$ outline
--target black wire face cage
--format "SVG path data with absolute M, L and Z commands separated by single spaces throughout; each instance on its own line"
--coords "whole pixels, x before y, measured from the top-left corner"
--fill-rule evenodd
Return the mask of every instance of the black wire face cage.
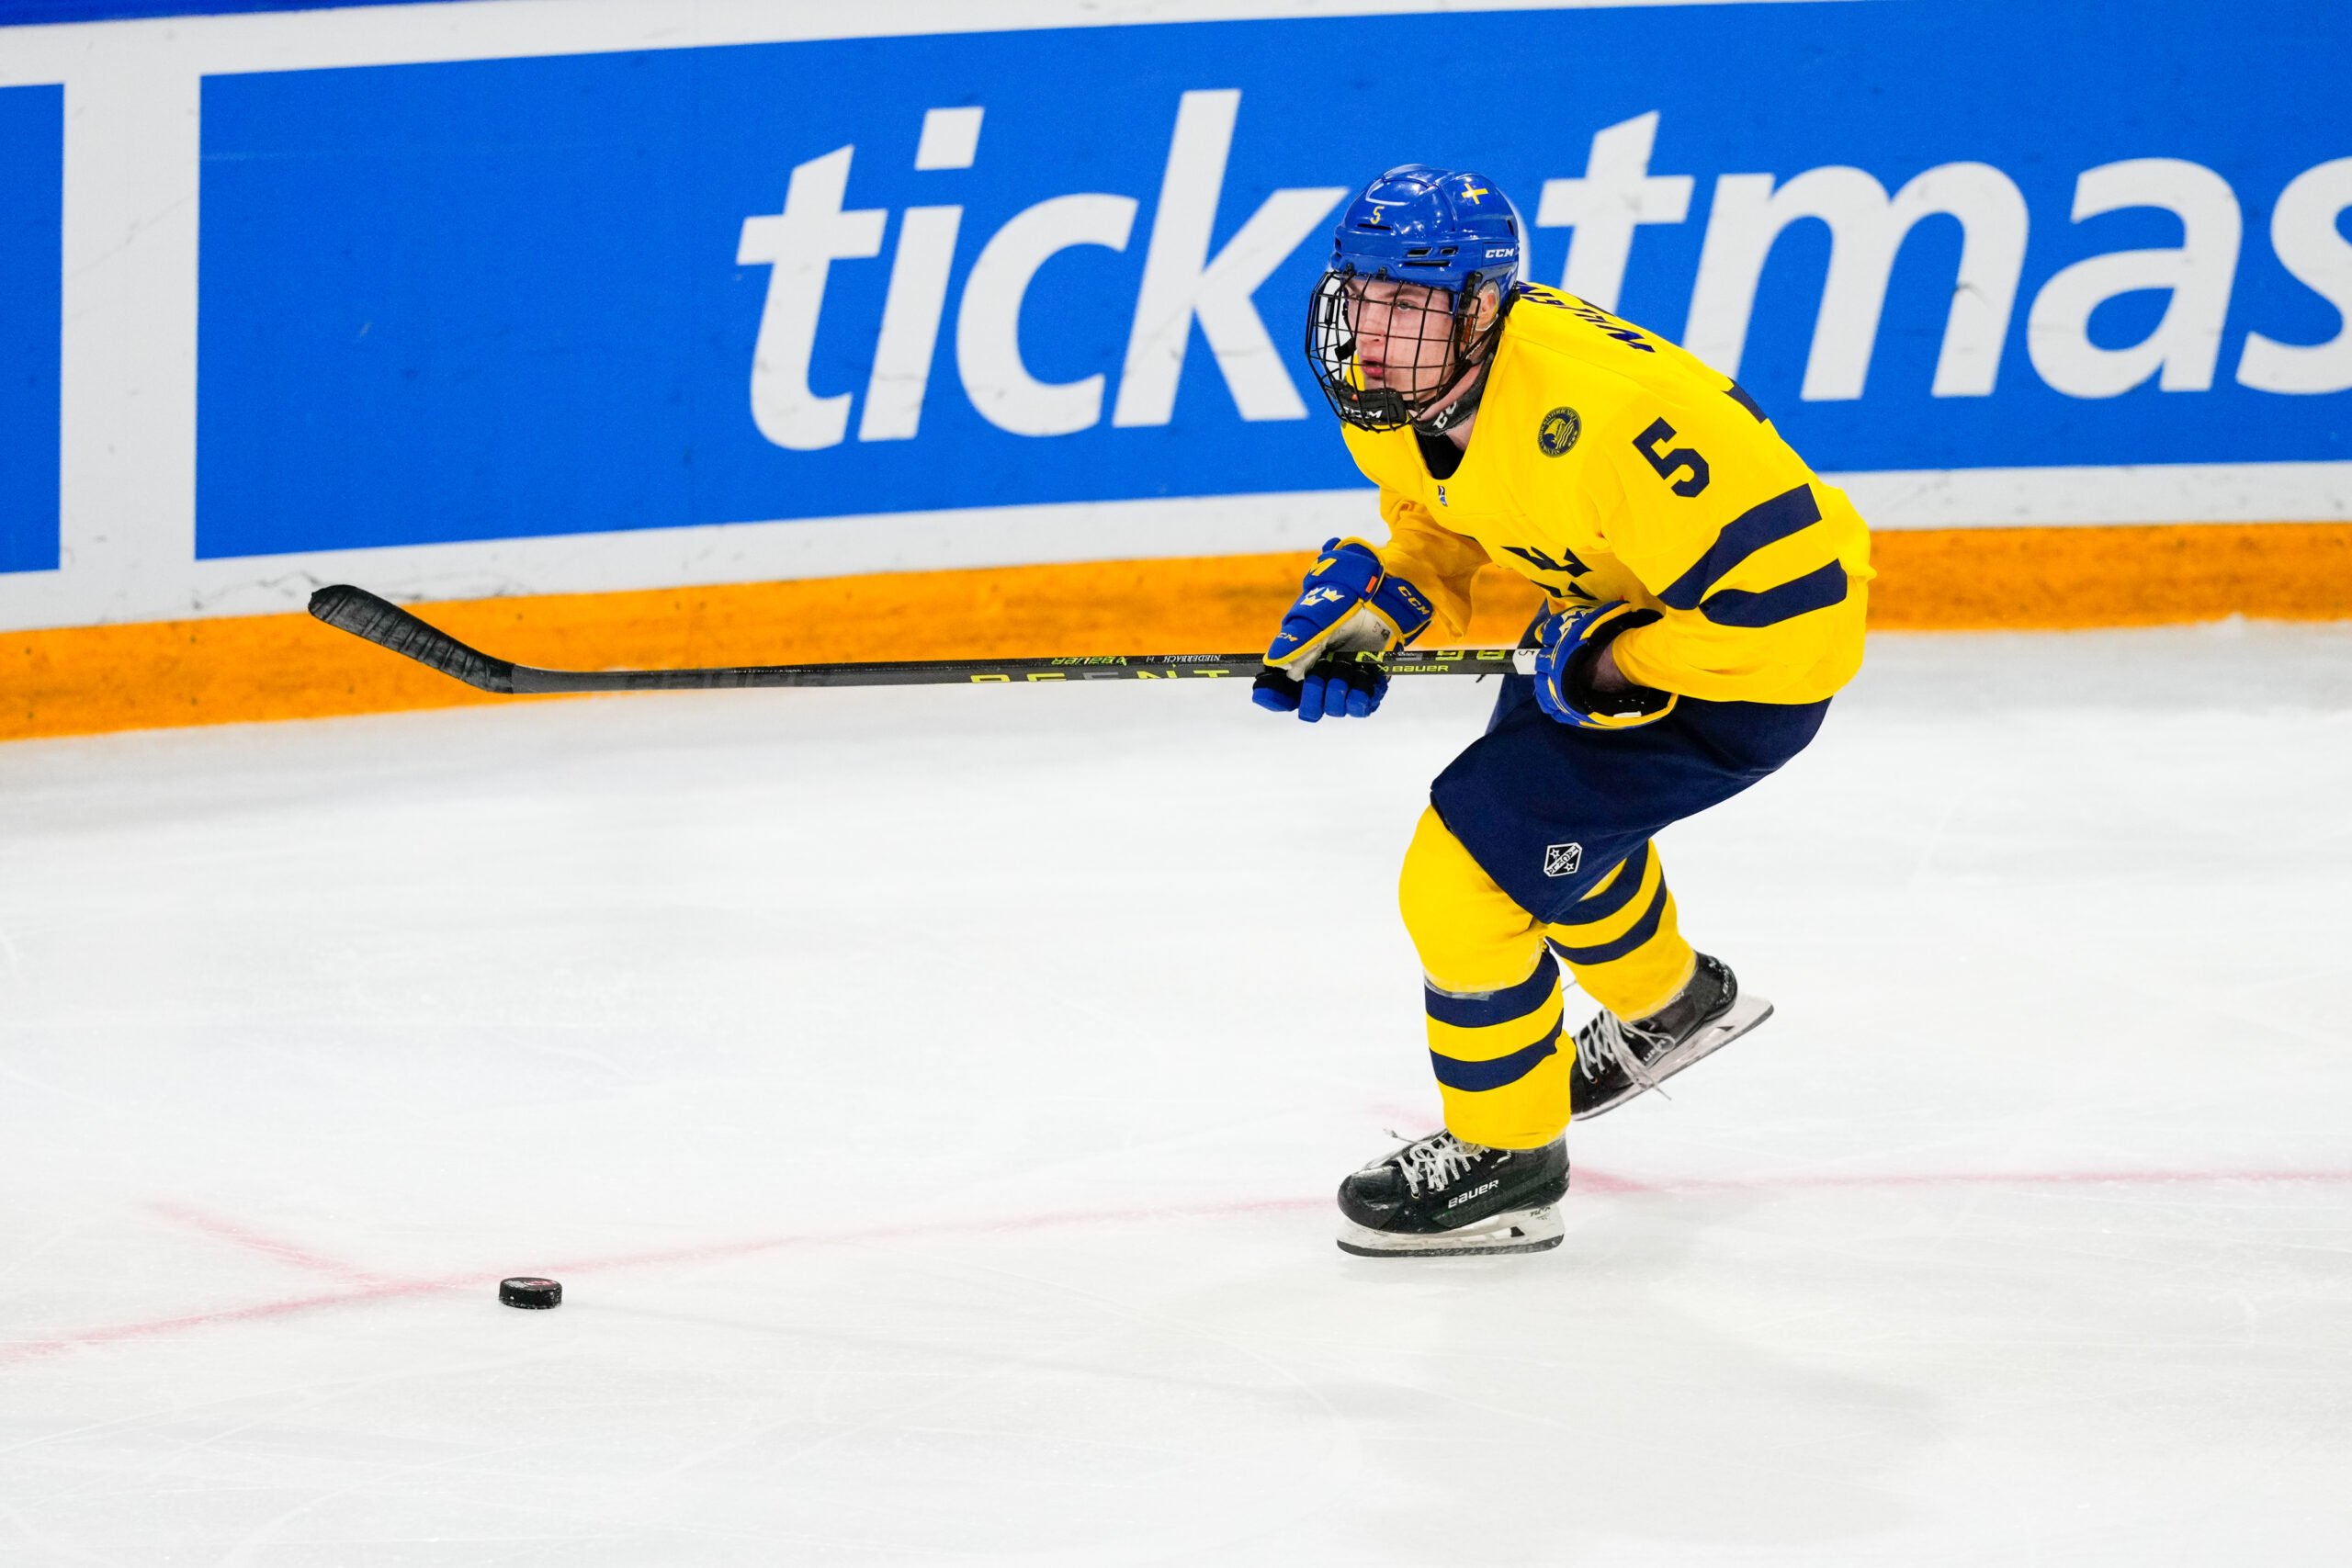
M 1476 388 L 1456 397 L 1466 370 L 1484 362 L 1500 333 L 1501 311 L 1484 333 L 1465 342 L 1466 323 L 1457 321 L 1455 301 L 1476 299 L 1483 279 L 1476 273 L 1467 275 L 1459 292 L 1388 277 L 1385 270 L 1366 276 L 1348 267 L 1325 272 L 1311 296 L 1306 347 L 1318 383 L 1340 420 L 1370 431 L 1388 431 L 1412 424 L 1434 435 L 1466 415 L 1476 404 Z M 1396 287 L 1372 297 L 1373 286 L 1391 282 Z M 1366 385 L 1369 371 L 1381 384 Z M 1408 382 L 1409 393 L 1392 383 Z

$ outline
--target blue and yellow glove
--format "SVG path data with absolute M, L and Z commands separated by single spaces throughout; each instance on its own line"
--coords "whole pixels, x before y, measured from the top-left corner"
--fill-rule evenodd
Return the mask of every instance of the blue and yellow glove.
M 1373 547 L 1359 539 L 1329 539 L 1303 582 L 1301 594 L 1285 615 L 1252 690 L 1258 705 L 1312 722 L 1326 716 L 1369 716 L 1384 697 L 1388 678 L 1384 670 L 1347 657 L 1361 652 L 1384 653 L 1410 643 L 1427 628 L 1433 615 L 1429 601 L 1408 581 L 1387 573 Z
M 1571 615 L 1555 615 L 1544 630 L 1544 641 L 1533 669 L 1534 695 L 1543 710 L 1555 720 L 1581 728 L 1624 729 L 1654 722 L 1670 713 L 1678 699 L 1674 694 L 1639 685 L 1604 694 L 1593 687 L 1594 671 L 1601 653 L 1619 635 L 1662 619 L 1657 610 L 1636 608 L 1622 601 L 1611 601 Z

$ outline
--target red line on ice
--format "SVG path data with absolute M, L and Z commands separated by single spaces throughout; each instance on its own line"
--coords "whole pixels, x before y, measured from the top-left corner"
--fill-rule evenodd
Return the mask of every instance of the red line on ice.
M 796 1247 L 821 1246 L 1136 1221 L 1212 1217 L 1320 1208 L 1328 1199 L 1246 1200 L 1221 1204 L 1157 1208 L 1146 1207 L 1050 1213 L 993 1220 L 970 1220 L 865 1227 L 848 1231 L 797 1234 L 562 1261 L 546 1268 L 548 1274 L 587 1273 L 661 1263 L 714 1260 Z M 470 1271 L 401 1280 L 374 1275 L 348 1289 L 209 1311 L 95 1327 L 43 1339 L 0 1344 L 0 1366 L 39 1359 L 71 1349 L 160 1336 L 205 1325 L 278 1318 L 326 1308 L 478 1289 L 501 1278 L 500 1272 Z
M 291 1243 L 260 1234 L 227 1219 L 182 1204 L 159 1201 L 147 1205 L 151 1213 L 202 1233 L 298 1267 L 356 1284 L 377 1285 L 394 1283 L 389 1277 L 370 1272 Z
M 1055 1212 L 988 1220 L 958 1220 L 787 1235 L 577 1258 L 550 1265 L 549 1274 L 588 1273 L 658 1264 L 718 1260 L 785 1248 L 1143 1221 L 1209 1218 L 1324 1209 L 1330 1200 L 1317 1197 L 1233 1201 L 1220 1204 Z M 2239 1182 L 2281 1185 L 2352 1183 L 2352 1169 L 2185 1170 L 2143 1169 L 1790 1176 L 1747 1179 L 1702 1179 L 1641 1183 L 1578 1168 L 1575 1184 L 1594 1195 L 1638 1195 L 1806 1189 L 1894 1188 L 1965 1185 L 2057 1186 L 2211 1184 Z M 157 1337 L 196 1327 L 290 1316 L 319 1309 L 478 1289 L 501 1277 L 494 1271 L 468 1271 L 427 1279 L 392 1280 L 372 1275 L 346 1289 L 222 1309 L 95 1327 L 39 1340 L 0 1343 L 0 1366 L 40 1359 L 71 1349 Z
M 2171 1185 L 2243 1182 L 2273 1185 L 2352 1183 L 2352 1169 L 2299 1169 L 2170 1170 L 2153 1168 L 2122 1168 L 2071 1171 L 1977 1172 L 1793 1175 L 1736 1179 L 1667 1179 L 1652 1185 L 1626 1183 L 1613 1190 L 1665 1193 L 1691 1193 L 1710 1191 L 1996 1185 L 2051 1187 L 2112 1185 Z M 1592 1182 L 1579 1168 L 1573 1177 L 1576 1186 L 1613 1190 Z

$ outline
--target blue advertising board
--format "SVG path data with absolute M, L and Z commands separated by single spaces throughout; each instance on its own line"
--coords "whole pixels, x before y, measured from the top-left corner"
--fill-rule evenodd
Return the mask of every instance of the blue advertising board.
M 58 85 L 0 87 L 0 572 L 54 570 L 60 559 L 60 428 L 63 93 Z
M 375 6 L 429 3 L 429 0 L 6 0 L 0 6 L 0 27 L 269 12 L 316 10 L 361 5 Z
M 1833 471 L 2294 461 L 2352 457 L 2352 118 L 2329 62 L 2352 58 L 2352 11 L 2330 6 L 2169 6 L 2164 26 L 2010 0 L 1899 0 L 1887 4 L 1696 6 L 1204 23 L 777 44 L 209 76 L 203 89 L 198 507 L 199 557 L 985 506 L 1330 489 L 1358 483 L 1298 353 L 1304 306 L 1341 197 L 1385 165 L 1416 160 L 1489 175 L 1531 224 L 1532 279 L 1571 287 L 1733 370 L 1817 468 Z

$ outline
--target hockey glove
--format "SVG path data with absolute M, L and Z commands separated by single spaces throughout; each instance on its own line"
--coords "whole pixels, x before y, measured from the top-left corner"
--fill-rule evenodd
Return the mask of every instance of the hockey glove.
M 1253 701 L 1272 712 L 1292 713 L 1311 723 L 1324 716 L 1367 716 L 1380 705 L 1388 679 L 1384 670 L 1353 658 L 1358 653 L 1384 653 L 1409 643 L 1428 627 L 1433 614 L 1428 602 L 1411 583 L 1385 572 L 1374 548 L 1358 539 L 1329 539 L 1304 581 L 1300 596 L 1285 615 L 1253 688 Z
M 1601 653 L 1619 635 L 1662 619 L 1657 610 L 1634 608 L 1623 601 L 1611 601 L 1571 615 L 1555 615 L 1547 626 L 1533 672 L 1534 693 L 1543 710 L 1555 720 L 1581 728 L 1623 729 L 1650 723 L 1669 714 L 1678 700 L 1675 694 L 1638 685 L 1606 694 L 1594 688 L 1594 673 Z

